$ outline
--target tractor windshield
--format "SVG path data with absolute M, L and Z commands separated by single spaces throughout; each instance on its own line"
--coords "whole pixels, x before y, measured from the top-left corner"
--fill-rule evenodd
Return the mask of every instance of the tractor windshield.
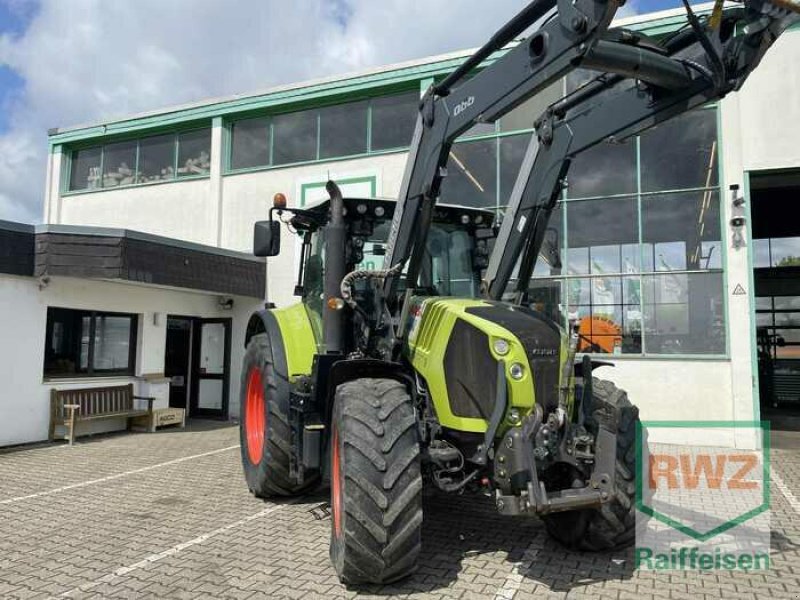
M 426 251 L 421 269 L 418 290 L 423 294 L 442 296 L 477 297 L 479 293 L 479 273 L 473 268 L 473 262 L 475 239 L 470 232 L 453 224 L 435 223 L 431 227 L 426 246 Z M 379 268 L 382 263 L 385 242 L 388 237 L 390 223 L 388 221 L 377 226 L 364 247 L 364 259 L 357 268 L 372 270 Z M 404 280 L 400 288 L 406 287 Z

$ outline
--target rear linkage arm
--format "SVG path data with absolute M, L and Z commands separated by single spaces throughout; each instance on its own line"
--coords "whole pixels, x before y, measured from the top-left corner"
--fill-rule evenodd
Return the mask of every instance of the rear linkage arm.
M 520 256 L 522 255 L 515 291 L 517 302 L 524 302 L 529 281 L 545 235 L 550 215 L 557 202 L 572 159 L 581 152 L 605 140 L 628 138 L 670 118 L 723 97 L 731 91 L 738 90 L 775 40 L 787 28 L 800 19 L 800 7 L 790 10 L 766 0 L 746 0 L 744 7 L 734 9 L 724 15 L 716 11 L 703 29 L 693 28 L 674 37 L 666 46 L 664 54 L 602 40 L 582 56 L 583 66 L 602 72 L 601 76 L 550 107 L 538 121 L 513 190 L 483 282 L 484 292 L 494 300 L 502 297 Z M 640 57 L 638 64 L 630 63 L 637 53 Z M 628 77 L 637 77 L 633 85 Z

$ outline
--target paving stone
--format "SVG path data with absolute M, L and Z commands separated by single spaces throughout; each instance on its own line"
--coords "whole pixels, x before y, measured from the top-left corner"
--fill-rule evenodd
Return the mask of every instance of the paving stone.
M 72 591 L 71 598 L 188 598 L 211 597 L 247 600 L 258 598 L 410 598 L 415 600 L 454 598 L 588 598 L 664 600 L 684 598 L 800 598 L 800 568 L 796 565 L 800 543 L 800 517 L 777 489 L 772 491 L 772 572 L 634 572 L 631 551 L 599 554 L 569 552 L 548 538 L 539 520 L 498 517 L 489 498 L 426 494 L 421 567 L 411 578 L 391 585 L 349 589 L 340 584 L 328 560 L 329 519 L 319 520 L 309 511 L 327 499 L 325 493 L 315 494 L 261 516 L 242 521 L 276 505 L 250 496 L 242 480 L 236 427 L 195 423 L 185 431 L 103 436 L 78 442 L 73 448 L 63 445 L 40 446 L 0 452 L 0 501 L 9 499 L 0 512 L 0 598 L 45 598 Z M 774 449 L 773 465 L 789 489 L 800 495 L 800 455 Z M 23 500 L 20 496 L 59 490 Z M 124 473 L 128 474 L 101 482 L 91 481 Z

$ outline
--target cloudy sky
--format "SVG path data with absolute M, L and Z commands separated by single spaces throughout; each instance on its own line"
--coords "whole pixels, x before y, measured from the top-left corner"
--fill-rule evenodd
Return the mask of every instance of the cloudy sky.
M 0 0 L 0 219 L 41 222 L 48 128 L 95 121 L 208 97 L 250 92 L 279 84 L 326 76 L 480 45 L 527 2 L 519 0 L 239 0 Z M 674 7 L 678 0 L 632 0 L 623 10 L 628 14 Z

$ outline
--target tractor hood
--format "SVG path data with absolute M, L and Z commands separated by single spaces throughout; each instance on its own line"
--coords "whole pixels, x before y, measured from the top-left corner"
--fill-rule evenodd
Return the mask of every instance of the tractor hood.
M 503 361 L 510 408 L 517 408 L 521 415 L 528 414 L 538 401 L 546 413 L 557 406 L 562 363 L 566 356 L 564 331 L 545 316 L 533 310 L 498 302 L 468 299 L 419 297 L 413 300 L 408 323 L 407 358 L 425 379 L 439 419 L 443 426 L 466 431 L 485 432 L 493 409 L 498 383 L 498 362 Z

